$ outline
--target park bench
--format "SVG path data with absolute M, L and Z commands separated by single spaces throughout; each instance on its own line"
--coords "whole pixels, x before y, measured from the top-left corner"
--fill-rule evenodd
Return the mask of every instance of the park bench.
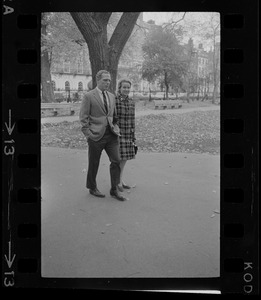
M 41 111 L 42 113 L 47 110 L 51 111 L 55 117 L 56 115 L 57 117 L 59 109 L 60 110 L 68 110 L 68 111 L 70 115 L 74 115 L 77 104 L 69 103 L 41 103 Z
M 182 102 L 179 100 L 154 100 L 154 107 L 155 109 L 162 108 L 164 109 L 169 108 L 178 108 L 182 107 Z

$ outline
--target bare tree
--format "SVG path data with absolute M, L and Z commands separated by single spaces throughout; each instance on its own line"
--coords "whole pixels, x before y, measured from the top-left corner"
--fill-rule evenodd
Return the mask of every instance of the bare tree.
M 219 74 L 220 70 L 219 66 L 220 62 L 219 56 L 220 56 L 219 50 L 220 30 L 220 17 L 218 13 L 200 13 L 193 16 L 194 12 L 190 12 L 186 14 L 183 13 L 178 19 L 178 15 L 174 16 L 178 21 L 172 22 L 175 27 L 177 24 L 183 28 L 184 32 L 186 32 L 187 37 L 193 38 L 194 41 L 204 42 L 207 47 L 211 47 L 210 66 L 208 75 L 207 86 L 207 90 L 209 90 L 210 80 L 212 85 L 212 100 L 214 104 L 217 96 L 220 78 Z M 187 80 L 186 85 L 189 86 L 189 80 Z M 191 65 L 190 60 L 189 58 L 188 65 Z M 188 96 L 189 99 L 189 93 Z
M 217 41 L 219 40 L 220 30 L 220 21 L 215 20 L 213 14 L 211 17 L 210 27 L 210 31 L 211 30 L 208 36 L 213 42 L 213 49 L 212 64 L 213 84 L 213 89 L 212 102 L 215 103 L 217 95 L 217 91 L 219 84 L 220 76 L 219 74 L 220 70 L 219 66 L 220 62 L 220 57 L 219 59 L 220 54 L 219 47 L 217 47 Z
M 175 26 L 180 22 L 183 21 L 186 15 L 186 12 L 183 12 L 181 17 L 177 20 L 173 20 L 169 22 L 164 24 L 163 27 L 164 28 L 171 27 L 172 29 L 176 27 Z M 174 15 L 177 13 L 173 13 Z M 174 19 L 174 16 L 173 17 Z
M 218 43 L 220 39 L 220 16 L 216 13 L 211 13 L 203 22 L 199 21 L 195 22 L 191 22 L 190 26 L 191 32 L 197 33 L 198 37 L 205 41 L 212 48 L 211 59 L 211 65 L 210 72 L 213 86 L 212 101 L 214 104 L 216 99 L 217 95 L 220 77 L 219 73 L 220 71 L 219 65 L 220 63 L 220 58 L 219 45 Z

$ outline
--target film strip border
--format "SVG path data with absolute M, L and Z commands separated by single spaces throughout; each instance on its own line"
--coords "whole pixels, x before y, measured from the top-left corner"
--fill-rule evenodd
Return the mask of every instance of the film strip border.
M 221 289 L 223 293 L 230 292 L 241 294 L 250 294 L 258 292 L 258 266 L 257 253 L 258 235 L 257 231 L 258 209 L 255 176 L 257 161 L 256 143 L 257 139 L 257 127 L 255 110 L 256 106 L 254 96 L 258 88 L 255 79 L 257 68 L 251 69 L 251 58 L 255 58 L 255 40 L 247 44 L 251 30 L 251 21 L 249 15 L 231 13 L 223 16 L 221 54 L 222 91 L 223 95 L 221 110 L 221 124 L 222 140 L 221 163 L 221 270 L 222 285 Z M 247 77 L 252 74 L 252 78 Z
M 4 94 L 3 125 L 4 129 L 3 143 L 4 163 L 4 176 L 7 180 L 3 187 L 4 197 L 3 210 L 5 215 L 3 230 L 4 243 L 3 248 L 4 257 L 3 262 L 3 283 L 4 287 L 20 286 L 25 283 L 30 287 L 37 287 L 41 278 L 41 229 L 40 225 L 41 215 L 40 203 L 41 199 L 40 167 L 41 163 L 40 146 L 40 51 L 39 47 L 40 25 L 40 15 L 26 13 L 17 15 L 13 12 L 11 7 L 6 6 L 4 14 L 10 14 L 11 21 L 7 32 L 11 32 L 15 37 L 11 38 L 4 34 L 4 60 L 9 61 L 4 66 L 3 74 L 5 79 Z M 221 258 L 220 262 L 221 278 L 221 293 L 256 294 L 258 290 L 257 242 L 258 236 L 256 164 L 257 165 L 257 125 L 255 118 L 256 100 L 253 91 L 257 91 L 257 68 L 250 67 L 252 57 L 256 57 L 256 41 L 248 41 L 249 30 L 253 30 L 250 24 L 250 17 L 243 14 L 231 13 L 221 15 L 222 28 L 221 59 L 222 88 L 221 95 L 221 126 L 222 140 L 221 163 Z M 249 74 L 253 75 L 254 79 L 249 81 Z
M 40 85 L 40 55 L 39 51 L 40 23 L 39 15 L 19 13 L 18 3 L 5 3 L 3 15 L 3 64 L 2 73 L 4 81 L 3 88 L 3 158 L 4 183 L 3 188 L 4 198 L 3 205 L 3 235 L 2 286 L 10 288 L 23 286 L 22 282 L 28 281 L 30 286 L 37 286 L 37 281 L 40 277 L 41 234 L 40 229 L 41 216 L 40 209 L 40 131 L 40 95 L 39 91 Z

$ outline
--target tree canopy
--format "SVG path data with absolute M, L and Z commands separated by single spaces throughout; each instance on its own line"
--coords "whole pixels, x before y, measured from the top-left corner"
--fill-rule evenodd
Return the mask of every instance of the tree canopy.
M 43 102 L 55 102 L 54 94 L 52 86 L 51 77 L 51 67 L 53 62 L 67 59 L 69 60 L 73 57 L 78 58 L 83 44 L 84 40 L 81 34 L 77 28 L 69 13 L 58 13 L 46 12 L 42 14 L 41 23 L 41 72 L 42 94 L 42 98 Z
M 149 82 L 153 82 L 157 79 L 165 85 L 166 89 L 166 96 L 168 99 L 168 92 L 170 86 L 178 85 L 182 85 L 182 78 L 185 74 L 187 65 L 183 58 L 183 49 L 179 43 L 176 37 L 174 32 L 170 29 L 166 27 L 164 28 L 159 26 L 150 31 L 143 46 L 144 57 L 144 61 L 142 69 L 143 78 L 149 81 Z
M 46 33 L 41 35 L 41 45 L 42 51 L 47 51 L 52 55 L 49 55 L 51 59 L 57 60 L 57 59 L 75 56 L 79 53 L 82 47 L 85 42 L 75 23 L 71 17 L 69 13 L 64 12 L 62 13 L 45 13 L 44 20 L 45 25 L 46 23 Z

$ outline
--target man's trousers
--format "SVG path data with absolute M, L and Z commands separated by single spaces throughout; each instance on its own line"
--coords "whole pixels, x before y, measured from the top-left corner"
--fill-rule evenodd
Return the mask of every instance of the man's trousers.
M 120 171 L 121 173 L 120 165 L 119 142 L 119 138 L 109 130 L 111 129 L 107 126 L 104 136 L 98 141 L 94 141 L 89 138 L 88 141 L 88 168 L 86 188 L 94 190 L 97 188 L 96 177 L 97 175 L 102 151 L 105 150 L 108 156 L 111 163 L 110 162 L 110 166 L 111 188 L 115 190 L 120 181 Z

